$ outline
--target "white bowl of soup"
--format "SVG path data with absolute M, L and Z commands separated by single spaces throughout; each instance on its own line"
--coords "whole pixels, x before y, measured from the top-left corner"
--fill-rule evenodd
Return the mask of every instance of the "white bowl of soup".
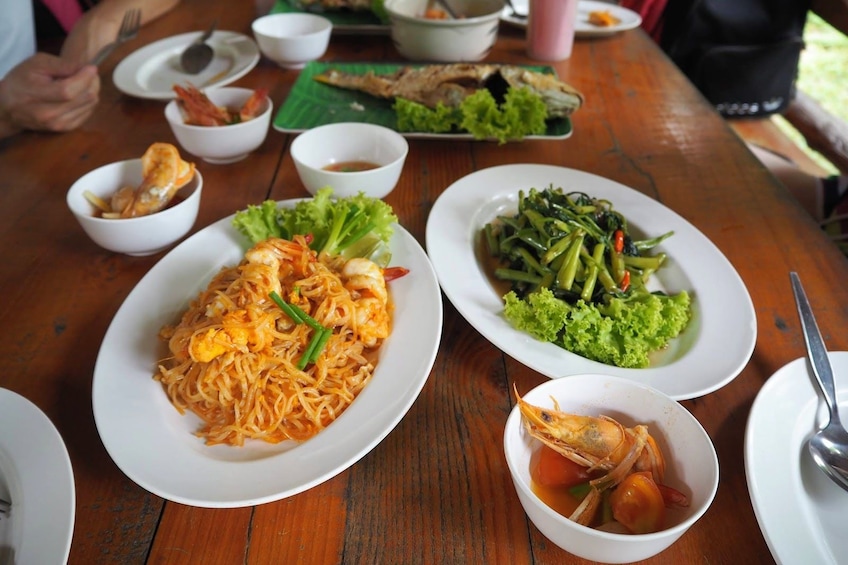
M 450 0 L 449 4 L 459 17 L 454 19 L 437 3 L 427 0 L 385 0 L 385 8 L 390 20 L 390 32 L 393 43 L 399 54 L 405 58 L 415 61 L 438 62 L 471 62 L 483 60 L 488 56 L 498 36 L 499 22 L 504 5 L 503 0 Z
M 504 435 L 504 452 L 519 501 L 534 526 L 557 547 L 576 556 L 601 563 L 627 563 L 648 559 L 674 544 L 708 510 L 718 489 L 719 471 L 717 455 L 711 439 L 695 417 L 679 403 L 655 389 L 628 379 L 596 374 L 584 374 L 552 379 L 529 391 L 515 391 L 521 397 L 507 419 Z M 592 504 L 581 505 L 590 491 L 593 480 L 601 502 L 595 511 L 587 510 Z M 632 452 L 638 455 L 632 467 L 624 456 Z M 573 460 L 585 456 L 583 463 Z M 586 526 L 575 520 L 584 519 Z
M 331 187 L 335 197 L 344 198 L 362 193 L 375 198 L 384 198 L 394 189 L 400 178 L 408 151 L 408 144 L 405 138 L 395 131 L 379 125 L 364 123 L 345 122 L 325 125 L 310 129 L 298 135 L 291 144 L 290 152 L 300 179 L 308 192 L 313 195 L 322 188 Z

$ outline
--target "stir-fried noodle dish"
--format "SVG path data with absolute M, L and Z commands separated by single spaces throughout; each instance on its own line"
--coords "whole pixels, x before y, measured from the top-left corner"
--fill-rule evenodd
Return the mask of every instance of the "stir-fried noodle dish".
M 180 413 L 193 412 L 204 421 L 198 433 L 209 444 L 242 445 L 247 437 L 274 443 L 286 440 L 303 441 L 315 435 L 339 416 L 369 381 L 375 368 L 376 351 L 391 329 L 391 306 L 383 270 L 368 259 L 346 259 L 315 254 L 304 236 L 295 236 L 292 241 L 274 238 L 255 244 L 237 266 L 223 268 L 187 309 L 178 324 L 164 327 L 159 336 L 166 341 L 171 355 L 161 361 L 155 379 L 161 382 L 171 401 Z

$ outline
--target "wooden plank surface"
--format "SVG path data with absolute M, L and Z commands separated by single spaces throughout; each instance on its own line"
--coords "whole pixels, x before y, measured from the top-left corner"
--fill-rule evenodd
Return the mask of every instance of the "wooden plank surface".
M 502 451 L 503 424 L 512 405 L 511 386 L 525 391 L 547 379 L 501 353 L 464 320 L 446 299 L 441 348 L 426 386 L 397 429 L 354 466 L 313 489 L 281 501 L 243 509 L 200 509 L 162 500 L 133 483 L 115 466 L 98 438 L 91 407 L 92 374 L 102 338 L 114 314 L 140 278 L 163 256 L 135 258 L 107 253 L 89 241 L 65 206 L 64 193 L 74 180 L 99 165 L 140 155 L 152 141 L 175 141 L 164 120 L 162 102 L 133 99 L 120 94 L 110 81 L 115 62 L 146 43 L 196 28 L 216 14 L 221 28 L 249 34 L 254 7 L 240 2 L 184 0 L 176 10 L 142 31 L 136 41 L 121 47 L 103 69 L 101 105 L 96 116 L 78 131 L 60 135 L 28 133 L 0 143 L 0 294 L 0 385 L 25 395 L 45 411 L 64 436 L 74 468 L 78 506 L 69 563 L 584 563 L 550 543 L 528 522 L 514 493 Z M 804 354 L 787 272 L 800 272 L 830 349 L 848 348 L 843 329 L 848 321 L 848 264 L 782 187 L 767 175 L 724 120 L 717 115 L 639 29 L 607 38 L 577 41 L 572 58 L 555 66 L 560 76 L 586 94 L 586 105 L 574 117 L 574 136 L 568 140 L 506 143 L 413 140 L 400 185 L 387 197 L 404 225 L 423 246 L 429 209 L 447 185 L 478 169 L 508 163 L 544 163 L 576 168 L 607 177 L 643 192 L 684 216 L 716 244 L 734 265 L 751 293 L 758 319 L 757 346 L 750 363 L 734 381 L 715 393 L 683 402 L 711 435 L 719 455 L 721 482 L 714 505 L 686 535 L 650 563 L 773 563 L 755 518 L 747 489 L 743 457 L 745 423 L 753 400 L 766 379 L 784 364 Z M 271 130 L 263 147 L 242 162 L 224 166 L 200 164 L 206 186 L 195 231 L 252 203 L 305 196 L 287 149 L 292 137 Z M 400 60 L 387 36 L 334 36 L 326 60 Z M 278 108 L 298 75 L 263 61 L 236 85 L 268 88 Z M 504 25 L 491 61 L 525 63 L 523 31 Z

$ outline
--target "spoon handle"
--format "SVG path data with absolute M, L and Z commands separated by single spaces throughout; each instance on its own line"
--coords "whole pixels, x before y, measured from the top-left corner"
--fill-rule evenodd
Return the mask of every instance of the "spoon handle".
M 207 41 L 212 35 L 217 27 L 218 21 L 219 20 L 215 19 L 209 28 L 204 33 L 199 40 L 200 43 Z
M 808 355 L 812 365 L 813 373 L 823 394 L 830 413 L 831 423 L 839 423 L 839 415 L 835 384 L 831 366 L 828 358 L 826 349 L 816 321 L 799 277 L 796 272 L 790 272 L 790 278 L 806 344 Z

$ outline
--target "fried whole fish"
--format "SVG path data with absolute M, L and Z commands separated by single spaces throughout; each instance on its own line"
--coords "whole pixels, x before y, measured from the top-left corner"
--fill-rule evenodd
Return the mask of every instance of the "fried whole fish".
M 313 77 L 316 81 L 337 87 L 365 92 L 375 97 L 388 99 L 403 98 L 434 109 L 439 102 L 448 107 L 457 107 L 467 97 L 482 88 L 488 89 L 499 104 L 502 100 L 508 89 L 526 87 L 541 97 L 547 109 L 548 118 L 565 117 L 579 109 L 583 102 L 583 96 L 574 88 L 558 79 L 555 75 L 542 73 L 518 66 L 494 64 L 457 63 L 441 65 L 428 65 L 420 67 L 404 67 L 392 73 L 380 74 L 369 71 L 364 74 L 356 74 L 330 69 Z

